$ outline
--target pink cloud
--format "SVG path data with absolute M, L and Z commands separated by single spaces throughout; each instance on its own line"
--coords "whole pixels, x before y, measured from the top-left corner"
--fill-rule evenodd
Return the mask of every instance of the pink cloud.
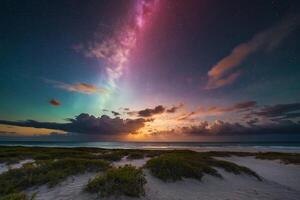
M 260 50 L 265 50 L 270 51 L 276 48 L 299 24 L 299 16 L 289 17 L 283 20 L 275 26 L 254 35 L 252 39 L 246 42 L 240 44 L 235 47 L 229 55 L 223 58 L 215 65 L 208 71 L 208 83 L 205 89 L 214 89 L 222 87 L 228 85 L 232 83 L 241 75 L 241 71 L 232 71 L 236 68 L 249 56 L 254 53 Z

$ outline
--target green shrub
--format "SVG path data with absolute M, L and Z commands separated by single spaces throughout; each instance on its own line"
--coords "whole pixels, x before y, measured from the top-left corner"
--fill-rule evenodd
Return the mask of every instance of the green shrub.
M 252 176 L 256 177 L 258 180 L 262 180 L 261 179 L 255 172 L 248 168 L 243 166 L 237 165 L 237 164 L 226 161 L 218 160 L 214 159 L 210 159 L 208 163 L 213 166 L 217 167 L 222 168 L 226 171 L 232 173 L 237 174 L 241 174 L 243 173 Z
M 235 173 L 236 174 L 245 173 L 249 175 L 257 177 L 260 180 L 259 176 L 256 173 L 249 169 L 229 162 L 217 160 L 207 156 L 200 153 L 185 151 L 187 152 L 175 152 L 163 154 L 158 157 L 150 159 L 146 164 L 145 167 L 148 168 L 153 175 L 165 181 L 175 181 L 180 180 L 183 178 L 194 178 L 200 181 L 204 174 L 209 174 L 220 178 L 222 177 L 217 171 L 214 167 L 222 168 L 229 172 Z
M 180 180 L 183 178 L 194 178 L 200 180 L 205 172 L 206 173 L 219 177 L 222 177 L 217 171 L 209 166 L 204 165 L 199 159 L 194 159 L 193 157 L 198 155 L 193 153 L 190 155 L 186 153 L 182 154 L 183 153 L 168 153 L 155 158 L 153 158 L 146 163 L 146 168 L 150 169 L 151 173 L 155 176 L 165 181 L 175 181 Z
M 144 157 L 144 152 L 140 151 L 142 152 L 137 151 L 135 152 L 133 152 L 129 153 L 127 158 L 131 160 L 136 159 L 143 159 Z
M 100 175 L 95 178 L 89 182 L 86 188 L 87 191 L 93 193 L 98 193 L 101 197 L 110 196 L 117 196 L 124 195 L 132 197 L 139 197 L 145 194 L 144 185 L 146 182 L 145 176 L 142 170 L 129 165 L 125 165 L 125 166 L 117 168 L 112 168 L 106 171 L 104 175 Z
M 122 159 L 126 154 L 124 150 L 124 152 L 120 150 L 113 150 L 105 152 L 104 153 L 98 156 L 98 158 L 110 161 L 118 161 Z
M 57 148 L 35 147 L 7 147 L 3 146 L 5 147 L 0 147 L 0 162 L 15 163 L 21 160 L 28 159 L 40 160 L 59 159 L 70 158 L 93 159 L 99 159 L 99 157 L 94 154 L 103 152 L 106 150 L 94 148 Z
M 29 198 L 25 193 L 21 192 L 19 193 L 14 193 L 7 195 L 3 196 L 5 197 L 0 197 L 0 200 L 34 200 L 35 196 L 35 194 L 33 195 Z
M 87 171 L 92 172 L 96 172 L 107 169 L 110 165 L 106 161 L 98 160 L 76 159 L 61 159 L 63 160 L 52 161 L 54 160 L 40 161 L 35 164 L 25 164 L 22 168 L 16 169 L 12 169 L 0 175 L 0 195 L 3 195 L 21 191 L 27 188 L 38 185 L 47 184 L 50 186 L 53 186 L 62 181 L 69 176 L 78 174 L 83 173 Z
M 241 157 L 250 156 L 256 156 L 254 157 L 258 159 L 273 160 L 279 160 L 284 163 L 287 164 L 294 164 L 299 165 L 300 163 L 300 154 L 298 153 L 292 153 L 272 152 L 233 152 L 227 151 L 223 152 L 219 151 L 211 151 L 209 152 L 203 152 L 202 155 L 205 155 L 211 157 L 222 157 L 237 156 Z
M 256 158 L 260 159 L 275 160 L 281 160 L 283 163 L 288 164 L 295 164 L 300 165 L 300 154 L 298 153 L 289 153 L 271 152 L 261 152 L 256 154 Z

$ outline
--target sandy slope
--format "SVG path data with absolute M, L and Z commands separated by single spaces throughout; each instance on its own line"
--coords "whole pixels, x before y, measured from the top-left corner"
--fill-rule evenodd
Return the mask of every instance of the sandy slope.
M 3 163 L 0 164 L 0 174 L 5 172 L 9 170 L 10 169 L 14 169 L 21 168 L 24 164 L 29 163 L 31 163 L 35 161 L 31 159 L 25 159 L 27 160 L 23 160 L 18 163 L 9 165 L 7 165 Z
M 252 199 L 273 200 L 296 200 L 300 199 L 300 193 L 299 188 L 296 183 L 300 179 L 298 166 L 283 165 L 276 161 L 257 160 L 250 157 L 239 158 L 241 157 L 234 157 L 230 158 L 225 158 L 234 162 L 248 166 L 254 170 L 265 179 L 261 182 L 254 178 L 246 175 L 236 175 L 223 171 L 225 170 L 218 169 L 225 179 L 222 180 L 205 174 L 201 182 L 193 179 L 187 179 L 173 183 L 166 183 L 154 177 L 145 169 L 147 181 L 145 186 L 146 196 L 139 199 L 148 200 L 234 200 L 248 200 Z M 82 191 L 90 178 L 96 175 L 90 173 L 69 178 L 60 185 L 50 189 L 45 186 L 29 190 L 29 193 L 38 192 L 37 200 L 68 200 L 66 199 L 85 200 L 101 199 L 94 195 L 88 194 Z M 142 166 L 146 161 L 146 159 L 134 160 L 128 160 L 124 158 L 119 162 L 115 162 L 114 165 L 119 166 L 127 164 L 132 164 L 136 166 Z M 116 198 L 105 198 L 106 200 L 111 199 L 125 200 L 130 199 L 135 199 L 137 198 L 120 197 Z M 294 181 L 291 179 L 293 177 Z
M 52 188 L 47 187 L 46 185 L 35 188 L 32 188 L 26 191 L 29 195 L 36 193 L 36 195 L 35 200 L 73 200 L 96 199 L 96 195 L 89 194 L 84 192 L 83 190 L 85 186 L 88 182 L 90 178 L 92 178 L 97 174 L 93 173 L 85 173 L 87 174 L 78 175 L 73 177 L 69 177 L 69 178 L 58 185 Z
M 292 189 L 300 191 L 300 166 L 298 165 L 289 164 L 287 165 L 282 163 L 278 160 L 274 161 L 270 160 L 264 160 L 256 159 L 253 157 L 240 157 L 232 156 L 234 157 L 223 158 L 219 158 L 217 159 L 221 159 L 236 163 L 237 164 L 245 166 L 255 171 L 261 176 L 267 180 L 270 181 L 289 187 Z
M 151 176 L 147 176 L 148 183 L 146 186 L 146 195 L 145 199 L 158 200 L 158 199 L 163 200 L 196 200 L 200 199 L 207 200 L 230 200 L 241 199 L 245 200 L 256 199 L 266 199 L 264 200 L 275 199 L 295 200 L 300 198 L 300 192 L 292 190 L 281 185 L 264 181 L 265 182 L 260 182 L 253 178 L 246 176 L 235 175 L 219 170 L 224 177 L 224 181 L 214 177 L 206 175 L 201 182 L 191 179 L 186 179 L 186 180 L 173 183 L 165 183 Z
M 126 158 L 128 157 L 123 157 L 120 161 L 116 162 L 113 163 L 113 165 L 117 167 L 119 166 L 123 166 L 127 164 L 129 164 L 137 167 L 141 167 L 151 158 L 146 158 L 142 159 L 130 160 Z

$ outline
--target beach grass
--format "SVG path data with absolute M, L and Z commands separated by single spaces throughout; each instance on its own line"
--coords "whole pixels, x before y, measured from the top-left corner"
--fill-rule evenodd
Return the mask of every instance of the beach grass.
M 126 166 L 116 168 L 112 168 L 106 171 L 103 175 L 99 175 L 90 181 L 86 187 L 86 191 L 93 193 L 96 193 L 103 197 L 110 196 L 119 196 L 123 195 L 133 197 L 139 197 L 145 195 L 144 186 L 146 182 L 145 176 L 142 170 L 137 168 L 130 165 L 124 165 Z
M 20 162 L 18 161 L 26 159 L 42 160 L 61 159 L 68 158 L 95 159 L 99 159 L 99 157 L 94 153 L 99 152 L 103 152 L 104 150 L 103 149 L 89 148 L 83 149 L 85 148 L 57 148 L 35 147 L 24 147 L 20 146 L 12 147 L 8 147 L 2 146 L 4 147 L 0 147 L 0 163 L 8 163 L 8 164 Z
M 240 166 L 236 164 L 230 162 L 218 160 L 204 154 L 199 153 L 190 151 L 185 151 L 179 152 L 166 153 L 159 156 L 151 159 L 146 163 L 145 167 L 150 170 L 151 174 L 160 179 L 167 182 L 180 180 L 183 178 L 194 178 L 200 181 L 204 174 L 207 174 L 221 178 L 223 176 L 214 168 L 221 168 L 228 172 L 236 174 L 245 174 L 250 175 L 255 177 L 259 180 L 261 180 L 259 176 L 253 171 L 246 167 Z
M 287 164 L 294 164 L 299 165 L 300 163 L 300 153 L 292 153 L 272 152 L 239 152 L 221 151 L 212 151 L 208 152 L 205 152 L 201 154 L 212 157 L 227 157 L 234 156 L 243 157 L 252 156 L 256 158 L 256 159 L 273 160 L 280 160 L 282 163 Z
M 199 180 L 206 174 L 221 178 L 222 177 L 218 170 L 219 168 L 231 173 L 238 174 L 244 174 L 255 177 L 259 180 L 261 180 L 259 176 L 253 171 L 246 167 L 235 164 L 234 163 L 216 159 L 219 157 L 240 156 L 239 157 L 251 156 L 258 159 L 275 160 L 279 160 L 286 164 L 300 164 L 300 153 L 258 152 L 236 152 L 224 151 L 196 152 L 189 150 L 156 150 L 116 149 L 110 150 L 106 149 L 90 148 L 57 148 L 35 147 L 5 147 L 0 147 L 0 163 L 12 164 L 27 159 L 33 159 L 35 162 L 24 164 L 20 169 L 9 169 L 9 171 L 0 174 L 0 198 L 13 199 L 19 196 L 21 200 L 23 193 L 19 193 L 30 187 L 42 185 L 46 184 L 51 187 L 61 182 L 70 176 L 88 172 L 104 172 L 104 174 L 99 176 L 91 181 L 87 187 L 87 191 L 99 193 L 104 196 L 115 195 L 140 196 L 144 194 L 143 187 L 145 180 L 143 169 L 148 169 L 156 177 L 164 181 L 170 182 L 180 180 L 184 178 L 193 178 Z M 128 160 L 150 158 L 142 169 L 137 169 L 131 166 L 116 168 L 112 168 L 112 163 L 120 160 L 126 155 Z M 115 187 L 121 184 L 125 185 L 122 190 Z
M 16 192 L 18 193 L 13 193 L 6 195 L 2 197 L 0 197 L 0 200 L 33 200 L 35 199 L 36 193 L 33 194 L 29 197 L 26 193 L 22 192 Z
M 81 147 L 77 148 L 58 148 L 36 147 L 21 147 L 23 146 L 10 147 L 2 146 L 0 149 L 0 163 L 4 163 L 9 164 L 17 163 L 22 160 L 28 159 L 39 160 L 43 160 L 60 159 L 69 158 L 92 159 L 100 159 L 110 161 L 117 161 L 121 160 L 124 156 L 128 156 L 128 159 L 141 159 L 147 156 L 152 157 L 161 154 L 161 151 L 142 150 L 130 149 L 115 149 L 107 150 L 109 149 L 91 148 L 85 148 Z
M 300 154 L 298 153 L 289 153 L 271 152 L 262 152 L 258 153 L 254 156 L 258 159 L 275 160 L 280 160 L 282 162 L 286 164 L 293 164 L 300 165 Z
M 2 197 L 0 197 L 0 200 L 33 200 L 34 198 L 35 197 L 30 198 L 24 193 L 22 192 L 18 192 L 20 193 L 14 193 L 6 195 Z
M 127 159 L 133 160 L 136 159 L 143 159 L 145 156 L 145 152 L 135 151 L 134 152 L 130 152 L 127 157 Z
M 34 163 L 26 164 L 22 167 L 18 169 L 12 169 L 0 175 L 0 196 L 18 192 L 33 186 L 36 186 L 46 184 L 51 187 L 66 179 L 69 176 L 79 174 L 86 172 L 97 172 L 105 170 L 111 166 L 108 162 L 101 160 L 75 159 L 65 158 L 67 159 L 55 160 L 48 160 L 38 161 Z

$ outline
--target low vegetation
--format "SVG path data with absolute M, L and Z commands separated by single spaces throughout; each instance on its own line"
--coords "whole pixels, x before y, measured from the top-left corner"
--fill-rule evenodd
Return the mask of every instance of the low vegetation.
M 54 148 L 32 147 L 24 147 L 18 146 L 16 147 L 0 147 L 0 163 L 5 163 L 9 164 L 18 162 L 25 159 L 43 160 L 60 159 L 69 158 L 92 159 L 99 159 L 99 156 L 95 154 L 101 152 L 105 151 L 103 149 L 91 148 Z
M 209 152 L 206 152 L 202 154 L 207 156 L 214 157 L 221 157 L 240 156 L 238 157 L 252 156 L 258 159 L 273 160 L 279 160 L 284 163 L 287 164 L 295 164 L 299 165 L 300 163 L 300 154 L 298 153 L 291 153 L 271 152 L 232 152 L 228 151 L 223 152 L 219 151 L 213 151 Z
M 133 160 L 136 159 L 143 159 L 145 156 L 145 152 L 142 152 L 137 151 L 129 153 L 127 159 Z
M 118 168 L 111 168 L 110 162 L 115 162 L 121 160 L 125 155 L 129 159 L 141 159 L 146 157 L 151 158 L 144 166 L 155 176 L 165 181 L 176 181 L 185 178 L 193 178 L 199 180 L 206 174 L 222 178 L 220 173 L 215 169 L 220 168 L 228 172 L 236 174 L 246 174 L 255 177 L 260 181 L 260 177 L 253 171 L 248 168 L 226 161 L 218 160 L 217 157 L 240 156 L 252 156 L 258 159 L 279 160 L 286 164 L 300 164 L 300 153 L 252 152 L 218 152 L 214 151 L 208 152 L 197 152 L 186 150 L 127 150 L 117 149 L 113 150 L 94 148 L 54 148 L 32 147 L 0 147 L 0 163 L 13 164 L 25 159 L 33 159 L 35 163 L 28 163 L 18 169 L 11 169 L 4 173 L 0 174 L 0 200 L 12 200 L 16 199 L 23 200 L 32 199 L 20 192 L 30 187 L 46 184 L 51 187 L 59 183 L 64 180 L 69 176 L 87 172 L 95 172 L 104 171 L 104 174 L 98 176 L 90 182 L 86 188 L 87 191 L 97 193 L 102 196 L 113 196 L 125 195 L 135 197 L 144 195 L 144 186 L 146 180 L 142 170 L 131 166 L 127 166 Z
M 194 178 L 200 181 L 204 174 L 209 174 L 220 178 L 222 177 L 215 168 L 216 167 L 221 168 L 227 171 L 232 173 L 239 174 L 244 173 L 255 177 L 259 180 L 261 180 L 259 176 L 254 172 L 248 168 L 229 162 L 223 161 L 218 160 L 204 154 L 199 153 L 190 151 L 184 151 L 180 152 L 175 152 L 167 153 L 163 154 L 158 157 L 153 158 L 147 162 L 145 167 L 148 168 L 153 175 L 165 181 L 175 181 L 180 180 L 183 178 Z
M 138 169 L 134 167 L 129 165 L 125 165 L 124 167 L 112 168 L 108 170 L 102 175 L 98 176 L 89 182 L 85 190 L 92 193 L 96 193 L 103 197 L 108 196 L 119 196 L 123 195 L 133 197 L 139 197 L 145 194 L 144 188 L 144 184 L 146 183 L 145 175 L 143 173 L 142 169 Z
M 30 197 L 28 197 L 25 193 L 21 192 L 17 193 L 14 193 L 6 195 L 2 197 L 0 197 L 0 200 L 34 200 L 35 196 L 35 194 L 34 194 Z
M 257 159 L 275 160 L 279 160 L 284 163 L 287 164 L 295 164 L 300 165 L 300 154 L 298 153 L 288 153 L 270 152 L 266 152 L 262 153 L 257 153 L 256 156 Z
M 77 159 L 69 159 L 53 160 L 49 160 L 39 161 L 35 163 L 26 164 L 22 167 L 18 169 L 12 169 L 0 175 L 0 196 L 15 193 L 23 190 L 30 187 L 39 185 L 48 184 L 50 187 L 55 185 L 67 178 L 68 176 L 82 173 L 87 172 L 96 172 L 100 171 L 105 170 L 110 166 L 108 162 L 101 160 Z

